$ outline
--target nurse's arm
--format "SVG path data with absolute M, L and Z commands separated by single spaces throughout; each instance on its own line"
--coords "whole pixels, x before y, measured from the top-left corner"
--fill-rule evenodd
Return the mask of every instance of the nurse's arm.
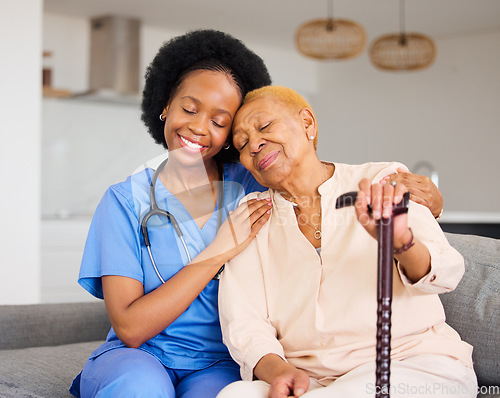
M 185 311 L 217 273 L 223 265 L 246 248 L 269 218 L 270 212 L 270 203 L 265 200 L 251 200 L 244 204 L 240 205 L 228 218 L 220 228 L 214 241 L 191 262 L 184 267 L 176 274 L 156 289 L 145 295 L 142 283 L 132 278 L 111 275 L 102 277 L 103 294 L 109 318 L 115 332 L 120 340 L 129 347 L 136 348 L 157 335 L 172 323 Z M 240 237 L 240 240 L 233 244 L 235 237 Z M 249 227 L 244 234 L 240 233 L 245 230 L 245 226 Z
M 156 289 L 145 295 L 142 283 L 135 279 L 121 276 L 102 276 L 102 282 L 105 305 L 113 328 L 119 339 L 129 347 L 135 348 L 157 335 L 180 316 L 196 298 L 224 263 L 222 256 L 203 261 L 196 262 L 196 258 L 192 263 L 182 268 L 179 272 Z

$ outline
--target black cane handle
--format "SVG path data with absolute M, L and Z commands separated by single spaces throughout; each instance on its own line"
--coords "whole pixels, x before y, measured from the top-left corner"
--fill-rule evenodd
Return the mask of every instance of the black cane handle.
M 348 192 L 338 197 L 336 201 L 336 209 L 345 208 L 343 207 L 353 206 L 356 200 L 358 192 L 352 191 L 353 192 Z M 403 196 L 403 199 L 397 204 L 393 208 L 393 216 L 409 212 L 408 211 L 410 193 L 406 192 Z M 371 209 L 371 206 L 368 208 Z
M 393 206 L 393 211 L 391 217 L 380 219 L 377 225 L 378 255 L 377 274 L 377 322 L 376 345 L 376 398 L 386 398 L 390 397 L 390 361 L 391 343 L 392 291 L 393 269 L 393 216 L 400 214 L 407 213 L 409 204 L 409 192 L 406 192 L 400 202 Z M 357 192 L 349 192 L 338 197 L 336 204 L 337 209 L 353 205 L 357 197 Z

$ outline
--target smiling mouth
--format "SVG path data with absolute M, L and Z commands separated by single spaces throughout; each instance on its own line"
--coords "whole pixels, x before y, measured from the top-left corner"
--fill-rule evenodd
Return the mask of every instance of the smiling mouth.
M 186 147 L 194 151 L 196 151 L 198 152 L 205 148 L 207 148 L 206 147 L 188 140 L 185 138 L 179 135 L 179 138 L 182 146 Z
M 259 161 L 258 166 L 260 170 L 264 170 L 265 169 L 272 164 L 278 155 L 279 153 L 279 151 L 275 151 L 266 155 L 263 159 Z

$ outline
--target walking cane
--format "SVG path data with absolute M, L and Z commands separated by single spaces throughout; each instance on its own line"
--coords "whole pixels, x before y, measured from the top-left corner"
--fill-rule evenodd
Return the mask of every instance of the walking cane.
M 393 206 L 393 210 L 392 215 L 388 218 L 381 218 L 378 223 L 377 230 L 378 252 L 377 289 L 377 311 L 376 376 L 376 398 L 390 398 L 390 362 L 391 340 L 391 315 L 393 268 L 393 217 L 408 212 L 409 198 L 409 192 L 406 191 L 401 202 Z M 349 192 L 338 197 L 335 208 L 339 209 L 347 206 L 354 205 L 357 196 L 357 192 Z M 369 210 L 371 213 L 371 208 L 369 205 Z

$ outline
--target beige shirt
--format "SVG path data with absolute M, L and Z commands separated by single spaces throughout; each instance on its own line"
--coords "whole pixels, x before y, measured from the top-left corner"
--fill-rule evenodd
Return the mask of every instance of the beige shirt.
M 324 385 L 361 364 L 375 360 L 377 292 L 377 242 L 368 234 L 357 220 L 353 206 L 335 210 L 335 199 L 345 192 L 358 190 L 358 183 L 364 176 L 375 182 L 403 165 L 396 163 L 369 163 L 361 165 L 336 164 L 334 176 L 319 187 L 322 209 L 322 246 L 320 255 L 300 231 L 292 204 L 274 190 L 251 194 L 246 197 L 272 197 L 273 209 L 270 219 L 247 249 L 227 264 L 221 278 L 219 298 L 220 315 L 224 341 L 240 367 L 243 380 L 252 380 L 254 366 L 265 354 L 274 353 L 301 369 Z M 463 258 L 447 241 L 442 231 L 427 207 L 410 202 L 409 223 L 416 237 L 426 245 L 431 255 L 431 272 L 413 285 L 395 264 L 393 287 L 391 356 L 393 360 L 424 353 L 442 354 L 459 359 L 465 366 L 472 367 L 472 347 L 461 340 L 458 334 L 446 323 L 442 305 L 437 294 L 453 290 L 461 279 L 464 271 Z

